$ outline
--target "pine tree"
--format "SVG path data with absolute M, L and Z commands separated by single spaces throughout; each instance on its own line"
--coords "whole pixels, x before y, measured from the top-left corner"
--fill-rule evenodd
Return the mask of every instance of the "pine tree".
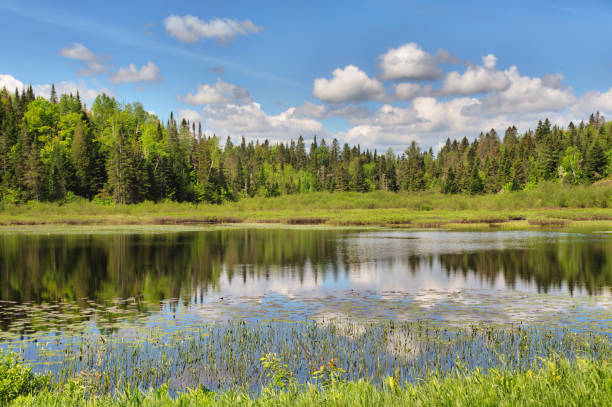
M 70 160 L 75 171 L 76 183 L 76 194 L 92 199 L 93 192 L 90 185 L 92 176 L 91 166 L 93 161 L 91 141 L 88 130 L 86 133 L 85 125 L 82 120 L 79 120 L 75 129 L 72 142 Z
M 455 194 L 459 192 L 459 188 L 456 181 L 455 173 L 452 167 L 449 167 L 448 170 L 445 181 L 443 185 L 442 192 L 445 194 Z
M 605 170 L 607 166 L 607 159 L 604 151 L 598 139 L 596 139 L 591 145 L 587 153 L 586 160 L 586 172 L 588 177 L 592 180 L 596 180 L 601 178 L 605 176 Z
M 472 168 L 468 184 L 468 192 L 472 195 L 480 194 L 484 192 L 484 183 L 482 179 L 479 174 L 477 165 L 473 165 Z
M 58 104 L 58 100 L 56 90 L 54 85 L 52 82 L 49 101 L 54 104 Z

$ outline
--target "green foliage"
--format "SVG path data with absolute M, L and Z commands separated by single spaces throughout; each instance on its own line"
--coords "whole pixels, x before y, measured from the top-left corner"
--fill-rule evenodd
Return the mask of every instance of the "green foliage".
M 316 383 L 320 385 L 324 388 L 327 388 L 338 383 L 344 379 L 345 370 L 339 367 L 335 358 L 329 361 L 319 366 L 319 368 L 312 373 L 312 377 L 314 378 Z
M 478 168 L 474 165 L 471 172 L 469 181 L 468 186 L 468 191 L 471 195 L 475 195 L 480 194 L 484 192 L 484 183 L 482 179 L 479 174 Z
M 530 188 L 542 181 L 561 181 L 571 184 L 592 182 L 606 177 L 612 164 L 606 152 L 612 151 L 612 126 L 599 114 L 592 115 L 587 124 L 569 124 L 567 129 L 552 125 L 548 119 L 539 122 L 535 131 L 519 134 L 515 126 L 507 128 L 502 141 L 493 128 L 473 139 L 448 140 L 438 153 L 423 150 L 413 141 L 399 157 L 391 150 L 383 154 L 332 140 L 331 144 L 314 137 L 309 150 L 304 139 L 271 145 L 268 141 L 243 141 L 235 146 L 229 138 L 222 146 L 219 137 L 203 133 L 199 124 L 175 120 L 173 113 L 164 124 L 157 116 L 148 113 L 140 103 L 120 103 L 106 94 L 98 96 L 89 111 L 85 111 L 79 96 L 51 94 L 50 100 L 36 97 L 29 87 L 24 93 L 12 95 L 4 89 L 0 94 L 0 199 L 21 202 L 32 200 L 62 202 L 69 193 L 89 199 L 100 194 L 112 197 L 115 203 L 170 200 L 219 204 L 246 196 L 263 196 L 269 198 L 298 193 L 352 191 L 362 193 L 373 191 L 406 191 L 441 190 L 447 194 L 468 193 L 473 195 Z
M 32 373 L 31 368 L 22 365 L 17 355 L 10 353 L 5 354 L 0 348 L 0 405 L 6 405 L 12 400 L 20 396 L 37 393 L 43 389 L 50 386 L 51 377 L 48 375 L 36 375 Z
M 269 384 L 264 391 L 271 392 L 275 390 L 286 390 L 295 389 L 297 386 L 297 380 L 294 376 L 293 373 L 288 370 L 288 365 L 281 363 L 280 359 L 276 353 L 269 353 L 260 359 L 264 368 L 265 374 L 269 381 Z
M 579 149 L 573 146 L 569 146 L 565 151 L 561 160 L 561 164 L 559 172 L 560 179 L 561 179 L 565 182 L 572 184 L 578 184 L 584 179 L 583 162 L 582 154 Z
M 588 149 L 586 159 L 586 169 L 587 175 L 590 179 L 595 180 L 601 179 L 606 175 L 605 171 L 608 165 L 606 156 L 603 148 L 599 140 L 595 140 Z
M 56 391 L 15 398 L 10 405 L 14 407 L 61 405 L 77 405 L 89 407 L 136 406 L 339 406 L 549 406 L 569 405 L 576 406 L 606 406 L 612 404 L 612 365 L 609 360 L 600 361 L 581 359 L 574 360 L 545 360 L 541 369 L 514 372 L 504 369 L 485 372 L 478 370 L 471 372 L 459 372 L 447 377 L 432 375 L 421 380 L 417 384 L 405 383 L 401 384 L 390 378 L 384 388 L 379 388 L 367 382 L 338 382 L 324 390 L 308 384 L 299 390 L 283 391 L 253 395 L 236 390 L 219 393 L 214 393 L 202 388 L 193 389 L 173 397 L 165 386 L 145 392 L 128 388 L 115 394 L 90 397 L 72 386 Z
M 447 175 L 442 188 L 442 192 L 445 194 L 455 194 L 459 192 L 459 187 L 457 183 L 455 173 L 451 166 L 448 171 Z

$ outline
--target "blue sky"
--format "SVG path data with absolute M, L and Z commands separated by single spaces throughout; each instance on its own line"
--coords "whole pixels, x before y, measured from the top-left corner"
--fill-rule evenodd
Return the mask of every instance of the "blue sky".
M 231 1 L 217 2 L 112 1 L 12 2 L 0 0 L 0 30 L 3 40 L 0 86 L 32 83 L 43 96 L 53 81 L 60 90 L 77 90 L 90 103 L 97 93 L 106 92 L 125 102 L 139 101 L 165 121 L 170 111 L 193 120 L 201 120 L 207 132 L 236 138 L 286 140 L 301 134 L 308 139 L 315 134 L 372 147 L 402 149 L 413 139 L 425 147 L 436 146 L 448 137 L 476 137 L 480 131 L 494 127 L 501 132 L 511 123 L 523 130 L 533 127 L 538 118 L 549 117 L 558 124 L 587 117 L 592 110 L 612 115 L 612 24 L 612 2 L 533 1 L 525 2 L 450 1 L 274 2 Z

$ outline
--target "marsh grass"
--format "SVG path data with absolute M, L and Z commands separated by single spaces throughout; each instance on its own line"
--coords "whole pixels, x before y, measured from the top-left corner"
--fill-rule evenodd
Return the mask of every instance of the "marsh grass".
M 157 388 L 165 384 L 172 394 L 201 386 L 217 391 L 241 389 L 250 393 L 258 393 L 269 384 L 260 360 L 269 354 L 275 354 L 286 368 L 302 384 L 313 381 L 313 370 L 335 359 L 334 366 L 343 371 L 343 378 L 350 381 L 364 380 L 381 387 L 389 375 L 398 381 L 414 383 L 434 373 L 442 377 L 452 373 L 458 364 L 470 371 L 479 369 L 485 372 L 501 368 L 517 371 L 539 368 L 542 358 L 560 357 L 569 359 L 580 357 L 602 360 L 610 359 L 612 352 L 609 334 L 576 333 L 566 329 L 538 328 L 519 326 L 508 327 L 478 326 L 456 328 L 424 322 L 383 322 L 361 323 L 348 320 L 328 320 L 321 322 L 284 322 L 250 323 L 237 322 L 168 332 L 144 327 L 138 331 L 97 334 L 43 341 L 12 342 L 11 350 L 18 353 L 40 373 L 51 374 L 56 385 L 64 386 L 76 377 L 81 377 L 95 394 L 115 393 L 128 386 L 135 389 Z
M 600 361 L 582 358 L 543 360 L 540 367 L 519 372 L 502 367 L 485 373 L 481 370 L 467 371 L 459 364 L 452 373 L 443 378 L 433 373 L 417 383 L 402 383 L 392 376 L 388 376 L 381 387 L 365 381 L 336 381 L 323 388 L 311 384 L 254 395 L 238 390 L 215 393 L 201 387 L 174 395 L 164 386 L 146 391 L 127 387 L 114 395 L 92 396 L 78 379 L 54 390 L 24 395 L 12 401 L 11 406 L 60 406 L 68 405 L 91 406 L 290 406 L 556 406 L 564 405 L 581 406 L 603 406 L 612 405 L 612 365 L 609 360 Z
M 334 193 L 323 192 L 289 195 L 272 198 L 243 198 L 235 202 L 227 202 L 220 205 L 181 203 L 168 201 L 159 203 L 147 202 L 131 205 L 110 204 L 106 205 L 79 199 L 62 204 L 33 201 L 22 205 L 0 203 L 0 225 L 84 224 L 151 225 L 242 223 L 268 223 L 273 222 L 298 225 L 309 224 L 372 226 L 404 225 L 408 227 L 464 227 L 467 223 L 474 227 L 487 227 L 491 222 L 512 229 L 542 228 L 540 225 L 531 225 L 523 220 L 567 220 L 566 228 L 577 222 L 594 222 L 601 226 L 612 226 L 612 185 L 568 186 L 550 183 L 540 183 L 536 189 L 527 191 L 507 192 L 494 195 L 444 195 L 436 192 L 402 193 L 379 191 L 367 193 L 348 192 Z

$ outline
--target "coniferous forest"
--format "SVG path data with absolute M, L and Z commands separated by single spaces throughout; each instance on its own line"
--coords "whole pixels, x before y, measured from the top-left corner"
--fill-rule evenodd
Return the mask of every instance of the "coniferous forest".
M 315 191 L 350 191 L 365 192 L 374 190 L 403 191 L 434 190 L 449 194 L 461 193 L 478 194 L 530 188 L 544 180 L 573 184 L 594 182 L 609 175 L 612 150 L 612 124 L 597 112 L 581 123 L 569 123 L 566 128 L 554 126 L 545 118 L 534 124 L 534 129 L 520 134 L 514 125 L 501 134 L 492 129 L 473 139 L 448 140 L 437 154 L 431 149 L 423 151 L 414 141 L 401 153 L 373 151 L 315 137 L 307 144 L 303 138 L 286 143 L 244 141 L 234 144 L 229 137 L 224 141 L 217 136 L 205 137 L 199 123 L 179 122 L 171 115 L 166 122 L 147 112 L 140 103 L 122 104 L 105 94 L 98 96 L 90 107 L 85 106 L 78 95 L 57 95 L 53 86 L 49 100 L 36 96 L 31 87 L 11 92 L 4 88 L 0 94 L 0 199 L 5 202 L 48 201 L 64 201 L 77 196 L 104 202 L 129 203 L 166 200 L 219 203 L 245 196 L 262 195 L 266 197 Z

